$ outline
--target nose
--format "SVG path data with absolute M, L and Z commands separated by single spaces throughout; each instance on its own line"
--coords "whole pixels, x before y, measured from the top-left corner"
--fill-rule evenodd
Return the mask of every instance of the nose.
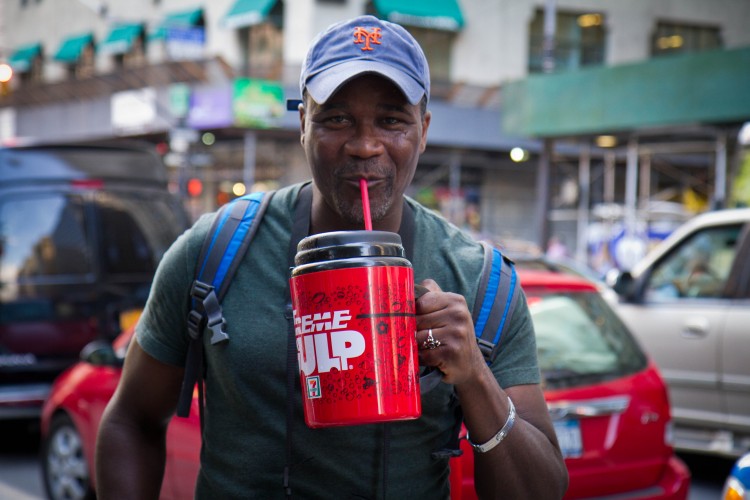
M 347 141 L 345 147 L 345 151 L 348 155 L 360 158 L 369 158 L 377 156 L 384 152 L 384 145 L 382 139 L 379 135 L 376 127 L 370 124 L 362 123 L 358 123 L 351 136 Z

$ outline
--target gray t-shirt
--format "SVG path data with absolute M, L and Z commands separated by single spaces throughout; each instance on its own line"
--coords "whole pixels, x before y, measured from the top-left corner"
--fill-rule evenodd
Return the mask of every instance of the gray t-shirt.
M 289 295 L 289 273 L 288 252 L 295 203 L 301 184 L 281 189 L 276 193 L 222 303 L 229 342 L 210 346 L 208 334 L 204 335 L 207 370 L 206 383 L 207 401 L 200 473 L 195 496 L 202 498 L 283 498 L 282 477 L 286 461 L 287 372 L 286 368 L 288 324 L 284 314 Z M 430 453 L 447 444 L 454 424 L 454 412 L 457 402 L 451 385 L 443 384 L 422 397 L 422 416 L 416 420 L 387 424 L 391 431 L 387 453 L 383 453 L 383 424 L 317 429 L 309 429 L 304 422 L 298 374 L 295 374 L 294 415 L 290 484 L 295 498 L 383 498 L 383 457 L 388 461 L 386 489 L 390 498 L 446 498 L 450 495 L 448 459 L 434 459 Z M 184 366 L 188 343 L 187 328 L 188 296 L 202 242 L 211 224 L 212 215 L 206 215 L 176 241 L 160 263 L 147 306 L 137 327 L 137 339 L 146 352 L 162 362 Z M 432 212 L 408 198 L 414 212 L 414 271 L 416 283 L 430 277 L 444 289 L 464 295 L 470 308 L 474 303 L 483 261 L 483 246 Z M 511 316 L 511 326 L 503 337 L 492 370 L 502 387 L 540 382 L 533 329 L 525 300 L 519 300 Z

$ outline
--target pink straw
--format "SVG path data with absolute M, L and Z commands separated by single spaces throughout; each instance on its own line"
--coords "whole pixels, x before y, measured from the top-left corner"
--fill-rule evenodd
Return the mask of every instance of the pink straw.
M 369 198 L 367 184 L 367 180 L 361 177 L 360 182 L 360 187 L 363 209 L 363 214 L 365 226 L 365 229 L 369 231 L 372 230 L 372 225 L 370 209 Z

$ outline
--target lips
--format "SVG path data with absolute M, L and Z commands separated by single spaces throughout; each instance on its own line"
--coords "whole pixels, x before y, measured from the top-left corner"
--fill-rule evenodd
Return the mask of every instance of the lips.
M 372 189 L 375 188 L 384 182 L 385 179 L 380 177 L 368 177 L 366 174 L 361 176 L 348 176 L 345 178 L 343 180 L 345 184 L 350 185 L 358 190 L 360 185 L 360 179 L 364 178 L 367 182 L 368 189 Z

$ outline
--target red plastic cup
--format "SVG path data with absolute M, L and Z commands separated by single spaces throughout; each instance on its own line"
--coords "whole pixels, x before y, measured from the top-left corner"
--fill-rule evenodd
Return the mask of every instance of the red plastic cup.
M 300 243 L 290 284 L 305 418 L 306 424 L 312 428 L 365 424 L 418 418 L 421 414 L 417 350 L 413 270 L 404 256 L 399 234 L 375 231 L 353 231 L 320 234 L 309 237 Z

